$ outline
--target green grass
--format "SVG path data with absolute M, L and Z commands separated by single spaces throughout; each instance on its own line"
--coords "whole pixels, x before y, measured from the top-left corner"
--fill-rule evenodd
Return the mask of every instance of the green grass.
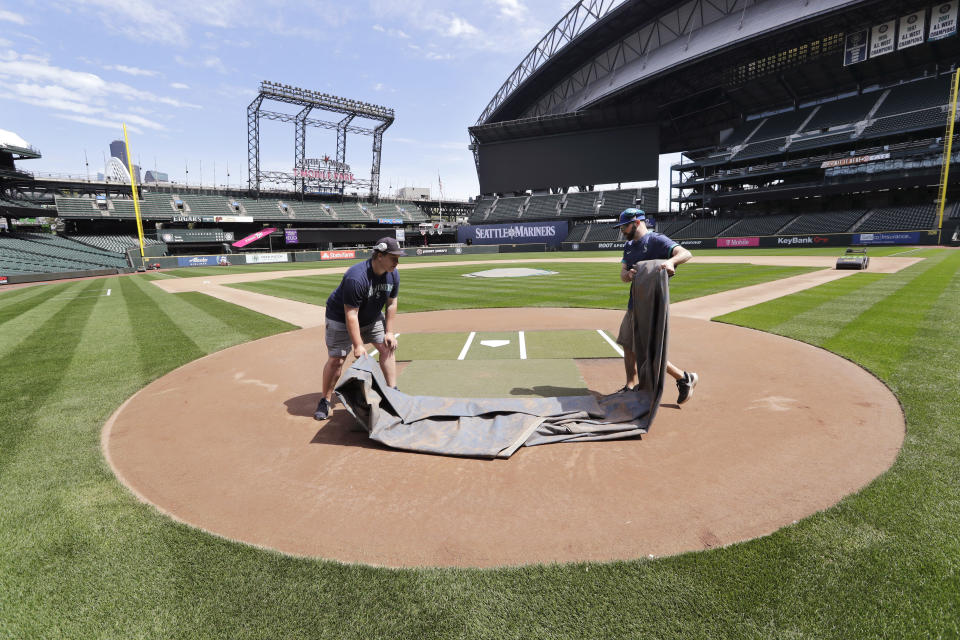
M 419 257 L 412 255 L 402 258 L 402 263 L 425 263 L 471 261 L 509 261 L 539 258 L 552 262 L 568 259 L 607 257 L 618 259 L 622 257 L 622 251 L 611 250 L 607 251 L 580 251 L 485 254 L 444 255 Z M 242 273 L 286 271 L 349 266 L 360 260 L 335 260 L 310 262 L 238 265 L 226 267 L 195 267 L 164 270 L 163 274 L 181 277 L 206 277 Z M 779 255 L 802 256 L 839 256 L 843 254 L 844 248 L 801 247 L 768 249 L 754 248 L 732 249 L 693 249 L 694 255 L 713 256 L 764 256 Z M 905 257 L 924 257 L 937 250 L 906 246 L 888 247 L 868 247 L 868 255 L 878 257 L 901 254 Z M 414 245 L 409 251 L 416 250 Z
M 0 607 L 0 638 L 274 638 L 683 638 L 960 638 L 960 349 L 960 251 L 942 251 L 894 276 L 862 274 L 725 316 L 722 320 L 762 328 L 826 347 L 871 369 L 889 385 L 903 404 L 908 427 L 904 448 L 890 471 L 834 507 L 766 537 L 725 548 L 654 560 L 482 570 L 389 570 L 289 557 L 222 540 L 173 522 L 137 500 L 113 477 L 99 449 L 100 429 L 112 410 L 153 378 L 206 352 L 290 328 L 278 321 L 196 294 L 170 296 L 153 287 L 144 274 L 0 292 Z M 538 300 L 581 302 L 582 289 L 611 276 L 598 274 L 568 281 L 558 278 L 536 292 Z M 463 291 L 458 284 L 432 293 L 434 307 L 458 307 Z M 404 274 L 404 295 L 414 297 L 414 273 Z M 672 284 L 694 279 L 691 263 Z
M 545 263 L 526 264 L 528 268 L 556 270 L 556 275 L 515 278 L 467 278 L 462 276 L 486 268 L 482 266 L 457 266 L 401 270 L 400 311 L 429 311 L 441 309 L 485 307 L 553 307 L 624 308 L 628 293 L 628 286 L 619 280 L 620 267 L 617 263 Z M 690 264 L 681 265 L 677 276 L 670 280 L 670 295 L 673 302 L 809 272 L 816 269 L 797 267 L 748 266 L 735 264 Z M 241 289 L 309 303 L 323 305 L 327 297 L 340 283 L 342 274 L 288 277 L 264 281 L 229 285 Z

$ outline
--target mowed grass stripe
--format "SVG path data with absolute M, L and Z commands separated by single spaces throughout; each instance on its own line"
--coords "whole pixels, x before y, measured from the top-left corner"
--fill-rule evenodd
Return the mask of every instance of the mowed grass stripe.
M 36 426 L 37 416 L 49 398 L 59 397 L 61 382 L 98 297 L 76 299 L 61 307 L 9 352 L 5 358 L 3 392 L 0 396 L 0 461 L 0 477 L 9 462 L 14 458 L 21 442 Z M 103 290 L 105 283 L 102 279 L 66 288 L 67 292 L 86 293 Z M 7 370 L 9 364 L 20 364 L 14 370 Z
M 484 269 L 479 266 L 403 270 L 401 264 L 400 312 L 411 312 L 461 308 L 550 307 L 624 308 L 629 290 L 626 284 L 619 281 L 617 264 L 563 263 L 532 263 L 523 266 L 557 271 L 558 275 L 500 279 L 462 278 L 463 274 Z M 771 267 L 750 265 L 700 264 L 684 264 L 670 283 L 672 301 L 677 301 L 809 272 L 816 269 Z M 320 305 L 341 281 L 342 275 L 293 278 L 231 285 L 237 288 Z M 300 286 L 285 281 L 303 281 Z
M 861 363 L 881 378 L 886 378 L 904 357 L 922 320 L 949 285 L 958 268 L 957 262 L 939 257 L 927 261 L 931 268 L 925 271 L 925 277 L 912 280 L 873 305 L 867 313 L 863 313 L 841 329 L 822 345 L 826 349 L 849 357 L 857 353 L 870 353 L 870 358 L 861 358 Z M 884 349 L 875 350 L 872 346 L 882 344 Z
M 761 304 L 750 307 L 750 327 L 779 334 L 778 326 L 792 318 L 815 309 L 828 302 L 840 297 L 852 294 L 862 288 L 881 279 L 890 277 L 886 274 L 866 273 L 859 273 L 817 286 L 800 292 L 777 299 L 775 304 Z M 728 315 L 713 319 L 723 322 L 727 322 Z
M 0 358 L 5 358 L 9 351 L 16 348 L 25 338 L 42 327 L 43 323 L 64 307 L 73 303 L 76 295 L 73 291 L 78 285 L 74 285 L 65 287 L 57 287 L 55 291 L 47 292 L 42 296 L 35 296 L 27 300 L 23 300 L 9 308 L 10 315 L 0 323 Z M 0 317 L 5 315 L 0 311 Z
M 154 379 L 181 364 L 198 358 L 206 354 L 163 309 L 158 301 L 148 293 L 147 286 L 159 293 L 164 293 L 147 282 L 142 282 L 133 276 L 122 279 L 120 287 L 128 313 L 136 331 L 136 347 L 139 353 L 143 378 L 147 381 Z M 168 299 L 175 297 L 171 294 L 164 294 Z M 183 316 L 182 321 L 189 320 Z
M 49 301 L 59 301 L 65 303 L 67 298 L 74 298 L 73 288 L 67 285 L 60 286 L 34 287 L 28 296 L 21 296 L 9 303 L 0 307 L 0 327 L 3 327 L 3 334 L 11 329 L 3 326 L 12 321 L 20 320 L 24 314 L 36 312 L 45 313 L 41 308 L 43 304 Z
M 39 285 L 15 289 L 6 291 L 0 288 L 0 313 L 5 313 L 5 309 L 10 305 L 19 303 L 35 296 L 40 296 L 52 289 L 61 289 L 66 285 Z
M 299 327 L 243 307 L 197 292 L 187 292 L 175 295 L 178 299 L 188 304 L 200 312 L 229 328 L 236 339 L 235 342 L 245 342 L 262 334 L 263 325 L 267 325 L 272 333 L 276 333 L 298 329 Z
M 797 332 L 802 331 L 800 339 L 813 344 L 821 345 L 837 333 L 851 321 L 878 302 L 924 274 L 934 263 L 928 259 L 901 271 L 876 280 L 858 289 L 855 295 L 841 296 L 829 300 L 820 305 L 798 314 L 771 328 L 773 332 L 784 335 L 798 336 Z
M 33 417 L 34 429 L 22 439 L 15 459 L 5 470 L 3 482 L 26 489 L 12 494 L 0 492 L 0 509 L 8 526 L 0 527 L 0 563 L 29 584 L 18 604 L 22 634 L 16 637 L 59 637 L 57 618 L 29 614 L 54 605 L 65 611 L 79 610 L 66 595 L 81 584 L 97 593 L 107 593 L 116 586 L 117 568 L 112 564 L 129 544 L 119 544 L 115 536 L 130 519 L 129 509 L 137 503 L 117 482 L 100 457 L 98 431 L 114 405 L 140 388 L 139 365 L 133 346 L 134 334 L 120 294 L 90 299 L 91 312 L 85 323 L 77 317 L 78 340 L 67 353 L 70 362 L 56 369 L 63 373 L 57 393 L 38 405 Z M 112 626 L 108 615 L 101 607 L 85 611 L 86 623 L 106 630 Z M 165 557 L 164 548 L 147 548 L 152 544 L 145 539 L 139 543 L 141 556 L 124 560 L 136 563 L 147 557 Z M 38 567 L 57 576 L 55 580 L 39 578 Z M 44 382 L 50 377 L 46 367 L 35 374 Z M 163 565 L 151 568 L 155 579 L 163 575 Z M 150 533 L 149 527 L 137 526 L 138 538 Z

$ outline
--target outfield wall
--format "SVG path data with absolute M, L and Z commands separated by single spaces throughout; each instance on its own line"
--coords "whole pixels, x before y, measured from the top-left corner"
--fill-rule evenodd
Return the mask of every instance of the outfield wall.
M 806 234 L 782 236 L 761 236 L 720 238 L 676 239 L 677 243 L 689 249 L 785 248 L 802 247 L 890 246 L 895 245 L 937 245 L 937 230 L 920 231 L 859 233 L 825 234 Z M 607 242 L 563 242 L 562 250 L 575 251 L 620 250 L 624 247 L 625 241 L 611 241 Z

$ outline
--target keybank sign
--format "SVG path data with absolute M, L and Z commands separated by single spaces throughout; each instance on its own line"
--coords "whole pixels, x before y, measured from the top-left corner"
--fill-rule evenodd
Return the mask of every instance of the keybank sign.
M 567 237 L 568 227 L 566 220 L 561 222 L 505 224 L 461 227 L 457 229 L 458 242 L 465 243 L 470 240 L 472 244 L 508 244 L 545 243 L 554 247 L 559 247 L 560 243 Z

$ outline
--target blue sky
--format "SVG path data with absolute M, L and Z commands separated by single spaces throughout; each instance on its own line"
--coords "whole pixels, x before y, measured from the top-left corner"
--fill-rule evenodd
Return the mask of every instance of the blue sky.
M 44 158 L 20 163 L 31 171 L 85 175 L 84 151 L 92 174 L 101 171 L 110 141 L 121 136 L 120 122 L 126 123 L 134 158 L 145 168 L 168 172 L 173 180 L 196 183 L 202 174 L 204 184 L 227 181 L 236 186 L 247 180 L 246 108 L 264 79 L 395 108 L 396 121 L 385 134 L 381 170 L 381 194 L 402 186 L 430 186 L 436 198 L 438 171 L 448 198 L 466 199 L 479 191 L 466 131 L 514 67 L 555 22 L 574 5 L 574 0 L 480 0 L 476 2 L 406 0 L 326 1 L 165 0 L 72 0 L 68 2 L 0 2 L 0 128 L 15 132 L 40 150 Z M 293 163 L 293 126 L 266 122 L 261 125 L 261 168 L 290 171 Z M 349 136 L 346 159 L 358 176 L 368 176 L 371 159 L 370 137 Z M 307 157 L 334 155 L 336 142 L 333 132 L 310 128 L 307 139 Z M 335 120 L 336 114 L 313 112 L 312 117 Z

